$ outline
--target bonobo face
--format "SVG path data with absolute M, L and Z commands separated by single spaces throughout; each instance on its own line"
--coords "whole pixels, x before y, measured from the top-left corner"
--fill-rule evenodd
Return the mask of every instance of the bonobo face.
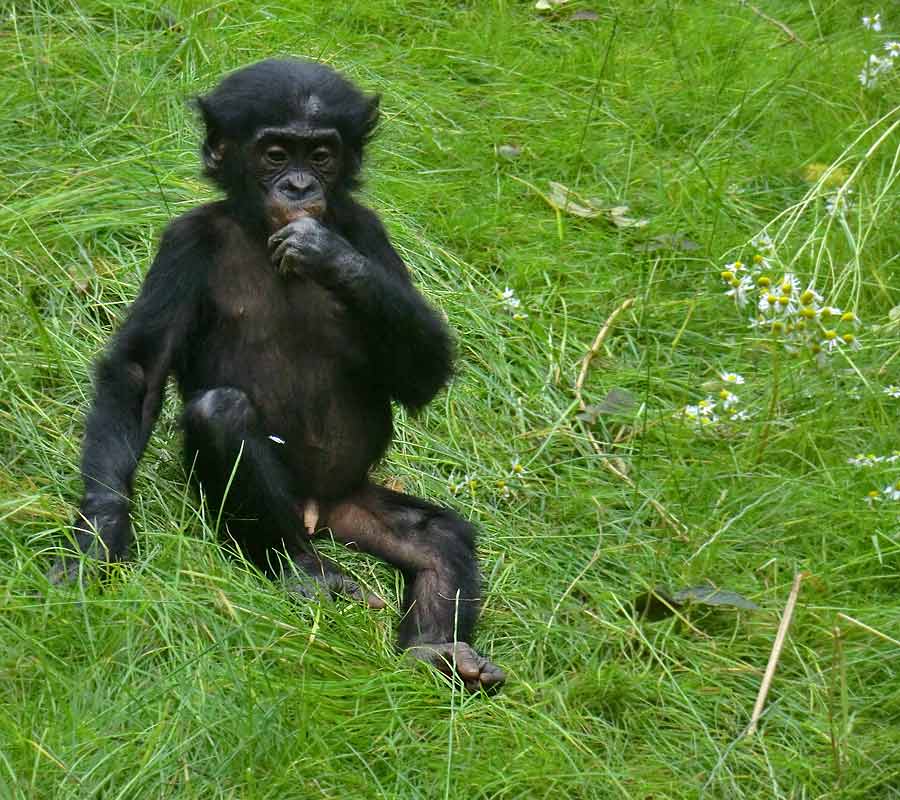
M 340 134 L 336 129 L 311 127 L 302 123 L 288 126 L 264 128 L 257 132 L 250 145 L 250 159 L 257 185 L 262 193 L 264 212 L 271 231 L 275 232 L 303 216 L 322 217 L 326 211 L 328 194 L 336 182 L 341 170 L 342 144 Z

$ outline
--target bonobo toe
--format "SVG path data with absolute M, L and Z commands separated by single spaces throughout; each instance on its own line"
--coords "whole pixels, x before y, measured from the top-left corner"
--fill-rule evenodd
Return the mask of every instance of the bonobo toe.
M 419 644 L 409 648 L 407 652 L 414 658 L 429 663 L 449 678 L 458 677 L 469 691 L 496 691 L 506 680 L 505 672 L 480 654 L 470 645 L 464 642 L 435 643 Z

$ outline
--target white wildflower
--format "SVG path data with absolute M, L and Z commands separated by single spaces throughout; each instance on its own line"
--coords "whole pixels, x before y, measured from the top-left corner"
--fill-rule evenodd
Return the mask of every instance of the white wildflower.
M 754 286 L 753 280 L 748 274 L 739 279 L 735 278 L 730 282 L 731 288 L 725 292 L 725 295 L 733 298 L 737 306 L 742 309 L 746 307 L 749 301 L 749 293 L 753 290 Z
M 856 456 L 847 460 L 847 463 L 857 467 L 872 467 L 884 461 L 886 459 L 882 456 L 877 456 L 874 454 L 863 454 L 861 453 Z
M 843 342 L 834 329 L 829 329 L 824 331 L 823 338 L 819 344 L 823 351 L 830 353 L 839 349 Z
M 710 396 L 698 402 L 698 407 L 700 415 L 710 417 L 715 416 L 714 412 L 716 408 L 716 401 Z
M 886 486 L 882 491 L 882 495 L 887 499 L 895 501 L 900 500 L 900 480 L 897 483 Z
M 892 41 L 885 42 L 884 47 L 888 58 L 893 59 L 900 57 L 900 41 Z
M 722 405 L 723 410 L 730 411 L 741 402 L 739 396 L 725 389 L 722 389 L 719 395 Z
M 883 389 L 883 393 L 894 399 L 900 399 L 900 386 L 892 384 Z
M 514 290 L 506 286 L 500 296 L 500 298 L 506 307 L 512 309 L 520 308 L 521 302 L 515 295 Z
M 765 289 L 761 294 L 758 304 L 758 310 L 764 314 L 774 312 L 777 308 L 778 296 L 773 292 Z
M 714 412 L 716 402 L 712 402 L 710 397 L 695 405 L 686 405 L 682 412 L 683 417 L 691 421 L 696 423 L 701 427 L 707 427 L 716 424 L 719 418 Z
M 768 233 L 763 231 L 751 240 L 751 246 L 762 254 L 770 256 L 774 254 L 775 248 L 774 242 Z
M 865 29 L 880 32 L 882 28 L 881 24 L 880 13 L 877 13 L 872 16 L 862 16 L 862 24 Z
M 839 189 L 825 197 L 825 201 L 826 213 L 830 216 L 845 216 L 852 207 L 850 200 L 851 191 L 848 189 Z M 865 88 L 871 88 L 870 85 Z
M 723 382 L 738 385 L 742 385 L 745 383 L 745 379 L 740 375 L 736 373 L 730 372 L 724 372 L 720 374 L 720 378 Z
M 761 254 L 757 253 L 752 257 L 753 270 L 757 273 L 770 270 L 772 266 L 770 259 Z
M 502 293 L 497 293 L 503 307 L 510 312 L 515 320 L 521 320 L 527 318 L 528 314 L 521 310 L 521 301 L 516 297 L 515 292 L 512 288 L 505 287 Z
M 800 280 L 792 273 L 785 273 L 779 286 L 781 294 L 787 294 L 791 295 L 795 294 L 799 294 L 800 288 Z
M 698 405 L 686 405 L 682 413 L 685 417 L 691 420 L 697 420 L 700 415 L 700 411 Z

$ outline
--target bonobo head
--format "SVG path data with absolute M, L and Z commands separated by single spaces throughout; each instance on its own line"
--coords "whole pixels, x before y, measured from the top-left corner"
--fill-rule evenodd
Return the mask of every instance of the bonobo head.
M 322 219 L 328 208 L 356 186 L 364 146 L 371 137 L 378 118 L 379 97 L 367 95 L 326 65 L 292 59 L 269 59 L 239 70 L 225 77 L 213 91 L 195 100 L 207 129 L 202 151 L 205 175 L 221 187 L 243 212 L 258 220 L 272 233 L 306 214 Z

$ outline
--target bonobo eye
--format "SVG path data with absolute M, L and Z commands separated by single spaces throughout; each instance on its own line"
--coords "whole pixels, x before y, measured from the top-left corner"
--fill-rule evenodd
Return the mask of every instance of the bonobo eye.
M 271 164 L 275 166 L 283 166 L 288 160 L 288 154 L 286 150 L 279 146 L 269 146 L 265 152 L 265 159 Z
M 310 161 L 314 166 L 322 168 L 328 166 L 332 159 L 332 152 L 326 147 L 319 147 L 310 154 Z

